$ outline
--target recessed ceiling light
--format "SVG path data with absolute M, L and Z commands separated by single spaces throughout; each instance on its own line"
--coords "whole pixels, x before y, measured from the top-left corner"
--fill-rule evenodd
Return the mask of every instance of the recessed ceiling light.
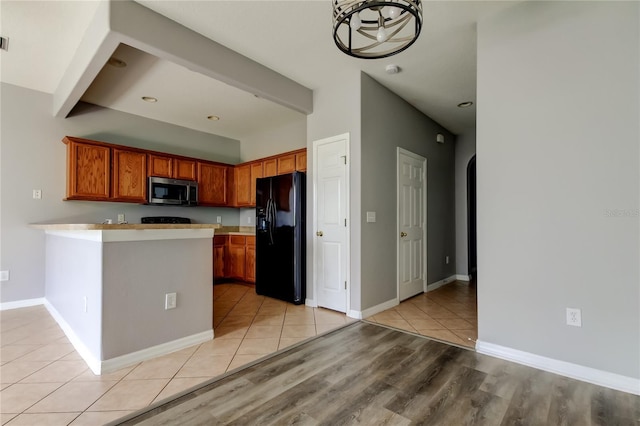
M 220 120 L 220 117 L 213 115 L 211 115 L 207 117 L 207 119 L 212 121 L 216 121 Z
M 473 102 L 471 101 L 465 101 L 467 102 L 462 102 L 457 105 L 460 108 L 465 108 L 469 107 L 473 105 Z
M 112 57 L 108 60 L 107 64 L 117 68 L 123 68 L 127 66 L 127 63 L 124 61 L 120 59 L 113 57 Z
M 158 101 L 158 99 L 154 97 L 147 96 L 143 96 L 141 99 L 145 101 L 145 102 L 154 103 Z

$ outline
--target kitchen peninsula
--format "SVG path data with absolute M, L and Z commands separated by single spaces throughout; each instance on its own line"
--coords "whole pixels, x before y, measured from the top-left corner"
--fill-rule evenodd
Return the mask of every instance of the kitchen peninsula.
M 212 319 L 212 240 L 215 230 L 221 225 L 199 224 L 33 224 L 33 228 L 45 230 L 46 236 L 46 272 L 45 295 L 47 307 L 63 329 L 77 350 L 95 374 L 103 374 L 160 355 L 202 342 L 213 338 Z M 171 308 L 171 300 L 175 300 L 175 308 Z

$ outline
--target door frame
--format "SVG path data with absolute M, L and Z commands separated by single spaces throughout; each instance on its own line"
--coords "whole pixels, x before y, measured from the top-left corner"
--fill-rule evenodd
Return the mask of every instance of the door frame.
M 334 142 L 344 140 L 346 157 L 345 172 L 345 201 L 346 229 L 345 250 L 346 256 L 345 273 L 347 282 L 346 289 L 346 311 L 345 313 L 348 317 L 351 310 L 351 286 L 350 263 L 350 238 L 351 236 L 350 197 L 350 133 L 349 132 L 342 134 L 322 139 L 313 141 L 312 146 L 313 163 L 312 174 L 312 218 L 312 226 L 307 235 L 312 237 L 313 258 L 312 291 L 312 300 L 307 299 L 305 304 L 309 306 L 317 307 L 317 288 L 318 284 L 317 280 L 316 261 L 317 256 L 316 247 L 316 242 L 317 238 L 315 233 L 318 228 L 317 219 L 317 183 L 318 157 L 317 152 L 320 145 Z
M 423 260 L 424 271 L 423 278 L 423 293 L 427 292 L 427 247 L 427 225 L 428 221 L 427 208 L 427 158 L 403 148 L 397 146 L 396 165 L 396 202 L 397 206 L 396 215 L 396 298 L 399 303 L 400 301 L 400 246 L 398 238 L 401 226 L 400 221 L 400 193 L 399 189 L 400 179 L 400 155 L 403 154 L 413 158 L 423 163 L 423 185 L 422 192 L 424 217 L 423 230 Z

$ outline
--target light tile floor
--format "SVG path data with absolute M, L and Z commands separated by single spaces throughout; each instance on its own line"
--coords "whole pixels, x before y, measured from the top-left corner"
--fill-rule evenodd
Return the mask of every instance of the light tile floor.
M 46 309 L 42 306 L 0 311 L 0 423 L 11 425 L 97 425 L 104 424 L 262 357 L 268 354 L 324 332 L 341 326 L 350 321 L 345 315 L 324 309 L 299 306 L 256 295 L 253 286 L 236 284 L 214 285 L 214 340 L 131 366 L 109 374 L 96 376 L 90 371 Z
M 463 281 L 456 281 L 430 292 L 421 294 L 413 297 L 392 308 L 370 317 L 366 318 L 366 320 L 448 342 L 468 347 L 474 347 L 477 339 L 477 309 L 476 288 Z

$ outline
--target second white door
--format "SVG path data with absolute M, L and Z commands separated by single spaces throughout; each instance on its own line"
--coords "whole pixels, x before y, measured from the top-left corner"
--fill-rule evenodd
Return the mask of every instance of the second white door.
M 425 291 L 426 267 L 426 158 L 398 147 L 397 164 L 397 197 L 398 201 L 397 246 L 398 295 L 400 301 Z

